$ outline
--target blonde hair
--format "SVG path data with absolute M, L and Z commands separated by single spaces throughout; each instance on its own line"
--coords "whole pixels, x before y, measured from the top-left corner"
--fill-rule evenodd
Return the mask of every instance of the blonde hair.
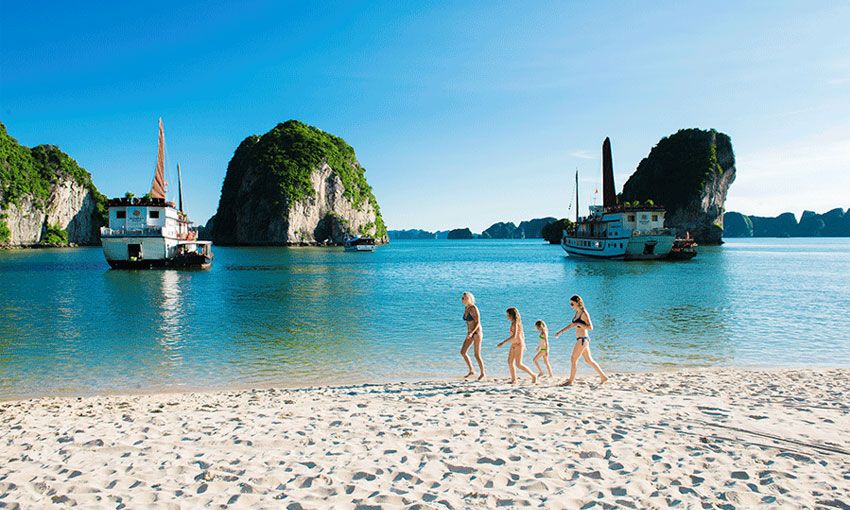
M 573 295 L 570 299 L 570 301 L 575 302 L 579 308 L 580 310 L 584 311 L 585 309 L 585 305 L 581 297 L 577 295 Z
M 466 298 L 469 305 L 471 306 L 475 306 L 475 296 L 470 292 L 467 291 L 462 293 L 462 299 Z
M 544 331 L 548 331 L 548 327 L 546 323 L 542 320 L 538 320 L 534 323 L 536 327 L 541 329 Z

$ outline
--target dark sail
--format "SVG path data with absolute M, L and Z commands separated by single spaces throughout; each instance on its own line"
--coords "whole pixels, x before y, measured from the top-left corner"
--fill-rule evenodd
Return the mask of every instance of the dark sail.
M 617 202 L 614 180 L 612 154 L 610 140 L 607 136 L 603 144 L 603 207 L 607 208 L 616 206 Z

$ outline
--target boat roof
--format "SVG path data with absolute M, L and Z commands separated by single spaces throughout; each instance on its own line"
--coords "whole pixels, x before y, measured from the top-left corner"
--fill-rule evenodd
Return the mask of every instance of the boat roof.
M 143 206 L 166 207 L 175 207 L 175 204 L 160 198 L 136 197 L 130 198 L 122 197 L 120 198 L 116 198 L 108 199 L 107 204 L 108 207 L 130 206 Z

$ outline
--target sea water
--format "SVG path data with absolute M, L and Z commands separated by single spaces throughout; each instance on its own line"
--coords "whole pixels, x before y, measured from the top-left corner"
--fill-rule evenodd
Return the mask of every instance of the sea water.
M 100 248 L 0 251 L 0 398 L 142 391 L 198 390 L 255 386 L 301 386 L 456 377 L 467 372 L 458 352 L 466 332 L 461 292 L 473 291 L 481 311 L 484 340 L 483 355 L 491 376 L 505 377 L 507 348 L 495 345 L 509 335 L 505 309 L 513 305 L 520 310 L 526 328 L 528 364 L 538 341 L 533 321 L 543 318 L 554 332 L 572 319 L 567 298 L 579 293 L 586 302 L 596 328 L 590 333 L 593 355 L 608 371 L 636 371 L 698 366 L 779 367 L 850 366 L 850 239 L 734 239 L 719 247 L 702 247 L 693 261 L 618 262 L 567 258 L 559 246 L 546 245 L 539 240 L 396 241 L 371 253 L 347 253 L 337 248 L 216 248 L 212 270 L 109 270 Z M 551 361 L 556 372 L 563 377 L 574 340 L 572 331 L 550 342 Z M 580 374 L 590 377 L 593 372 L 585 366 Z

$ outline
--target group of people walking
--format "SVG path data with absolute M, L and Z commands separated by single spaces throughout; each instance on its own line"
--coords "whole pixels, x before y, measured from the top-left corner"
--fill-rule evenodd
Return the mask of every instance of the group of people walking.
M 536 374 L 523 363 L 523 356 L 526 349 L 524 330 L 521 316 L 517 308 L 511 307 L 506 310 L 506 317 L 510 324 L 510 335 L 496 346 L 499 347 L 510 343 L 507 360 L 512 385 L 517 382 L 517 369 L 529 374 L 533 384 L 547 372 L 550 378 L 553 374 L 549 358 L 549 328 L 543 320 L 536 320 L 535 325 L 539 338 L 539 343 L 533 361 L 537 369 Z M 574 314 L 571 323 L 555 333 L 555 339 L 570 329 L 575 329 L 576 341 L 572 349 L 570 374 L 564 385 L 572 385 L 575 379 L 578 361 L 581 357 L 598 372 L 602 384 L 609 379 L 591 355 L 588 332 L 594 328 L 581 296 L 575 295 L 568 300 Z M 479 381 L 487 377 L 481 353 L 483 336 L 479 310 L 475 303 L 475 296 L 470 292 L 464 292 L 461 299 L 465 307 L 463 318 L 467 325 L 467 333 L 460 352 L 468 368 L 467 378 L 475 377 L 475 371 L 468 353 L 470 346 L 474 348 L 473 353 L 480 370 Z M 547 369 L 545 373 L 541 366 L 541 360 Z

